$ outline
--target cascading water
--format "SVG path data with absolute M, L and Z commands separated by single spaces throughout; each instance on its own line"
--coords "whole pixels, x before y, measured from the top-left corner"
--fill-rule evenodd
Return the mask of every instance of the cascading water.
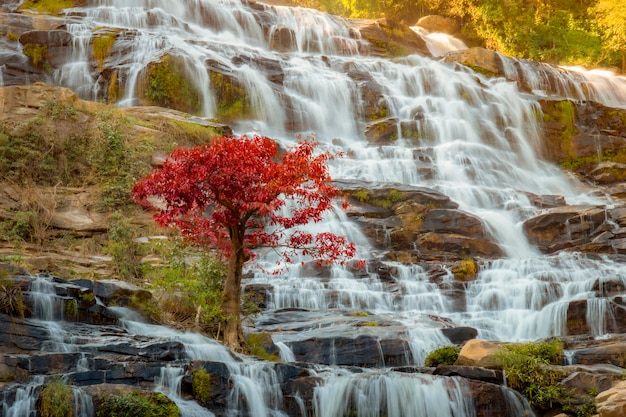
M 245 87 L 257 118 L 239 121 L 232 127 L 239 133 L 257 131 L 289 145 L 297 134 L 314 133 L 323 148 L 345 154 L 330 167 L 333 178 L 344 181 L 365 181 L 429 187 L 451 197 L 462 210 L 479 217 L 508 257 L 482 264 L 476 280 L 468 283 L 463 303 L 428 280 L 428 274 L 418 266 L 385 261 L 398 285 L 391 293 L 377 273 L 367 270 L 358 277 L 343 267 L 333 267 L 322 280 L 297 261 L 282 276 L 257 272 L 247 283 L 272 284 L 267 309 L 307 309 L 310 316 L 321 317 L 327 325 L 274 334 L 284 360 L 295 359 L 288 345 L 296 339 L 341 333 L 343 329 L 334 323 L 347 311 L 364 311 L 401 322 L 406 329 L 408 364 L 421 365 L 428 350 L 448 342 L 441 332 L 441 324 L 426 318 L 430 316 L 445 317 L 459 326 L 476 327 L 480 338 L 507 341 L 529 340 L 566 334 L 565 323 L 568 302 L 595 297 L 593 286 L 607 276 L 626 285 L 626 267 L 607 258 L 591 258 L 574 253 L 543 257 L 526 239 L 520 224 L 540 212 L 529 201 L 528 195 L 563 195 L 568 203 L 603 203 L 597 198 L 580 192 L 581 186 L 536 155 L 540 139 L 540 108 L 531 94 L 522 94 L 515 83 L 502 78 L 491 78 L 416 54 L 392 61 L 361 54 L 369 49 L 356 30 L 344 21 L 313 10 L 214 0 L 99 0 L 96 5 L 71 9 L 66 18 L 75 45 L 70 63 L 55 70 L 54 79 L 89 99 L 103 99 L 102 79 L 86 63 L 90 61 L 88 44 L 96 29 L 109 28 L 117 32 L 116 49 L 126 53 L 108 57 L 103 65 L 117 69 L 121 90 L 120 106 L 135 104 L 141 76 L 166 54 L 177 57 L 200 97 L 200 112 L 209 118 L 218 115 L 216 90 L 206 69 L 208 65 L 229 74 Z M 327 417 L 353 412 L 360 415 L 472 416 L 462 385 L 453 379 L 369 373 L 357 375 L 331 370 L 316 392 L 316 415 Z M 232 410 L 246 407 L 250 416 L 276 415 L 280 400 L 272 370 L 261 363 L 237 362 L 215 342 L 187 334 L 162 334 L 163 329 L 126 321 L 130 333 L 150 332 L 183 341 L 189 358 L 225 362 L 232 371 L 234 388 L 230 403 Z M 557 94 L 577 100 L 596 100 L 615 105 L 625 102 L 626 81 L 618 76 L 544 67 L 560 82 Z M 374 147 L 362 135 L 371 117 L 361 87 L 364 79 L 379 98 L 378 114 L 397 124 L 395 139 Z M 342 234 L 358 244 L 360 257 L 367 258 L 374 252 L 355 224 L 337 210 L 312 228 Z M 526 70 L 524 62 L 503 59 L 507 78 L 524 80 L 537 95 L 546 89 L 547 77 L 541 72 Z M 605 299 L 589 302 L 588 317 L 595 322 L 606 309 Z M 262 254 L 260 263 L 269 268 L 277 263 L 271 253 Z M 599 325 L 591 330 L 596 337 L 608 330 Z M 442 276 L 443 284 L 452 283 L 452 273 Z M 527 413 L 520 405 L 511 415 Z M 408 135 L 402 124 L 409 123 L 412 133 Z

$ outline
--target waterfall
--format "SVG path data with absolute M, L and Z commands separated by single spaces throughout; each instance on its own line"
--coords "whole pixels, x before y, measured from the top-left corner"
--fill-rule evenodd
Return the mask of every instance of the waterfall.
M 435 57 L 440 57 L 449 52 L 458 51 L 467 49 L 467 45 L 459 39 L 445 33 L 435 32 L 431 32 L 419 26 L 412 26 L 411 29 L 421 36 L 424 40 L 430 53 Z
M 324 384 L 315 390 L 314 399 L 315 414 L 324 417 L 339 417 L 349 415 L 373 417 L 382 415 L 397 416 L 471 417 L 475 415 L 471 396 L 466 395 L 469 388 L 458 378 L 437 378 L 426 375 L 407 375 L 391 372 L 386 374 L 332 375 L 327 377 Z

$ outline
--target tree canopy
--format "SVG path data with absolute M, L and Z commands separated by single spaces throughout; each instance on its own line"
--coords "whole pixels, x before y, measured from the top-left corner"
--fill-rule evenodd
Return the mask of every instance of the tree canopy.
M 621 0 L 384 0 L 380 1 L 366 0 L 291 0 L 296 3 L 320 9 L 347 17 L 362 18 L 374 18 L 386 17 L 399 20 L 409 25 L 414 25 L 420 17 L 430 14 L 437 14 L 455 18 L 462 23 L 462 33 L 456 35 L 472 46 L 482 46 L 512 56 L 557 64 L 600 66 L 621 66 L 625 24 L 624 13 L 626 3 Z
M 335 156 L 327 152 L 317 152 L 317 143 L 311 139 L 302 141 L 292 148 L 282 152 L 275 141 L 266 137 L 255 136 L 220 137 L 208 145 L 174 150 L 160 169 L 154 171 L 135 185 L 133 192 L 135 200 L 144 206 L 157 208 L 156 219 L 161 225 L 176 227 L 188 239 L 208 248 L 214 248 L 228 259 L 228 273 L 226 278 L 222 308 L 226 321 L 224 336 L 226 344 L 238 349 L 243 338 L 240 320 L 240 295 L 243 263 L 250 258 L 250 249 L 259 246 L 270 246 L 279 250 L 288 261 L 298 251 L 322 263 L 345 262 L 356 254 L 356 247 L 344 237 L 325 232 L 313 234 L 296 227 L 322 220 L 322 214 L 333 207 L 333 199 L 339 195 L 338 190 L 331 184 L 327 162 Z

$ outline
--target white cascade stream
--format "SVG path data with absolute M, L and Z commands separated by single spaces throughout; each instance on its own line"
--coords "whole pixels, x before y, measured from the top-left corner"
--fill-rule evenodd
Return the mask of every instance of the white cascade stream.
M 502 78 L 493 79 L 426 57 L 414 55 L 392 61 L 366 55 L 368 44 L 343 20 L 309 9 L 256 4 L 254 8 L 237 0 L 98 0 L 96 5 L 67 9 L 67 28 L 75 40 L 71 58 L 53 74 L 55 82 L 72 88 L 85 98 L 102 100 L 105 88 L 89 65 L 89 42 L 96 28 L 111 28 L 121 33 L 115 44 L 128 54 L 110 56 L 104 64 L 118 69 L 124 95 L 116 105 L 123 106 L 137 104 L 136 89 L 141 73 L 167 53 L 179 57 L 195 88 L 201 93 L 202 116 L 215 117 L 218 108 L 215 91 L 206 68 L 208 64 L 225 69 L 245 87 L 258 110 L 256 119 L 237 122 L 233 127 L 237 133 L 256 132 L 292 144 L 297 134 L 313 133 L 324 149 L 343 152 L 346 156 L 331 163 L 331 175 L 337 180 L 403 184 L 429 187 L 450 196 L 465 211 L 480 217 L 508 257 L 483 264 L 476 280 L 468 284 L 461 309 L 458 300 L 429 281 L 427 273 L 417 265 L 384 262 L 400 285 L 394 294 L 386 290 L 382 278 L 370 270 L 358 278 L 343 267 L 332 267 L 330 276 L 322 280 L 296 262 L 279 276 L 258 272 L 248 283 L 273 285 L 268 309 L 298 308 L 320 313 L 328 322 L 348 311 L 366 311 L 401 322 L 408 330 L 410 363 L 421 365 L 427 352 L 447 342 L 437 324 L 424 318 L 430 315 L 446 317 L 459 326 L 475 327 L 482 339 L 520 341 L 563 335 L 567 302 L 591 297 L 594 283 L 608 278 L 626 283 L 626 266 L 606 257 L 588 257 L 574 252 L 544 257 L 528 243 L 521 229 L 522 222 L 540 212 L 529 201 L 528 194 L 564 196 L 568 204 L 586 203 L 607 204 L 602 199 L 586 194 L 583 185 L 564 175 L 557 167 L 538 159 L 541 111 L 533 96 L 520 92 L 515 83 Z M 450 379 L 370 373 L 354 376 L 330 369 L 316 392 L 316 412 L 321 417 L 341 415 L 350 407 L 357 407 L 359 415 L 376 415 L 384 407 L 386 415 L 471 416 L 461 381 Z M 189 358 L 225 362 L 232 371 L 234 387 L 230 407 L 234 410 L 246 407 L 250 416 L 279 416 L 276 406 L 281 400 L 271 368 L 258 361 L 235 361 L 226 350 L 210 339 L 127 320 L 125 326 L 130 333 L 156 335 L 184 342 Z M 626 80 L 606 72 L 545 68 L 562 81 L 561 96 L 577 100 L 596 100 L 611 106 L 626 103 Z M 418 137 L 407 137 L 399 123 L 397 139 L 374 147 L 361 135 L 370 118 L 359 88 L 364 76 L 386 105 L 385 115 L 413 125 Z M 361 259 L 375 256 L 363 233 L 338 209 L 310 228 L 342 234 L 358 244 Z M 502 58 L 508 72 L 523 75 L 538 95 L 545 89 L 546 78 L 535 67 L 525 70 L 524 63 Z M 283 358 L 293 360 L 288 343 L 318 333 L 342 332 L 330 326 L 324 329 L 276 334 Z M 272 50 L 272 35 L 285 28 L 293 29 L 294 43 L 288 52 Z M 605 299 L 591 301 L 588 316 L 595 321 L 606 310 Z M 163 374 L 162 389 L 176 392 L 176 377 Z M 277 264 L 271 253 L 261 255 L 262 266 Z M 279 86 L 271 79 L 272 68 L 284 76 Z M 592 329 L 593 335 L 601 338 L 606 331 L 600 324 Z M 523 415 L 525 407 L 515 404 L 511 415 Z M 61 340 L 55 350 L 72 349 Z M 440 40 L 437 47 L 462 49 L 461 45 L 443 46 Z M 60 319 L 50 312 L 46 320 Z M 264 18 L 268 32 L 258 22 Z M 452 273 L 442 279 L 452 280 Z

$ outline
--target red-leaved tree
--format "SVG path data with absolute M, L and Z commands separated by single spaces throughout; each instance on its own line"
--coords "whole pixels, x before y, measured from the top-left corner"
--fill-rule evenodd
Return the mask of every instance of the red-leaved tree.
M 327 161 L 333 158 L 333 154 L 316 152 L 316 142 L 312 140 L 301 141 L 293 148 L 280 152 L 276 142 L 266 137 L 255 136 L 219 137 L 208 145 L 188 149 L 180 148 L 173 151 L 162 166 L 135 184 L 133 191 L 135 201 L 147 207 L 157 208 L 155 218 L 161 225 L 174 226 L 187 238 L 205 247 L 215 248 L 228 259 L 228 270 L 221 307 L 225 316 L 224 343 L 235 349 L 240 349 L 243 337 L 240 315 L 241 284 L 243 265 L 250 257 L 249 248 L 267 246 L 278 248 L 288 262 L 296 250 L 322 263 L 343 263 L 355 255 L 355 246 L 344 237 L 325 232 L 316 235 L 294 228 L 312 222 L 319 222 L 324 212 L 330 209 L 338 191 L 330 182 Z M 290 199 L 289 210 L 284 210 L 286 199 Z

